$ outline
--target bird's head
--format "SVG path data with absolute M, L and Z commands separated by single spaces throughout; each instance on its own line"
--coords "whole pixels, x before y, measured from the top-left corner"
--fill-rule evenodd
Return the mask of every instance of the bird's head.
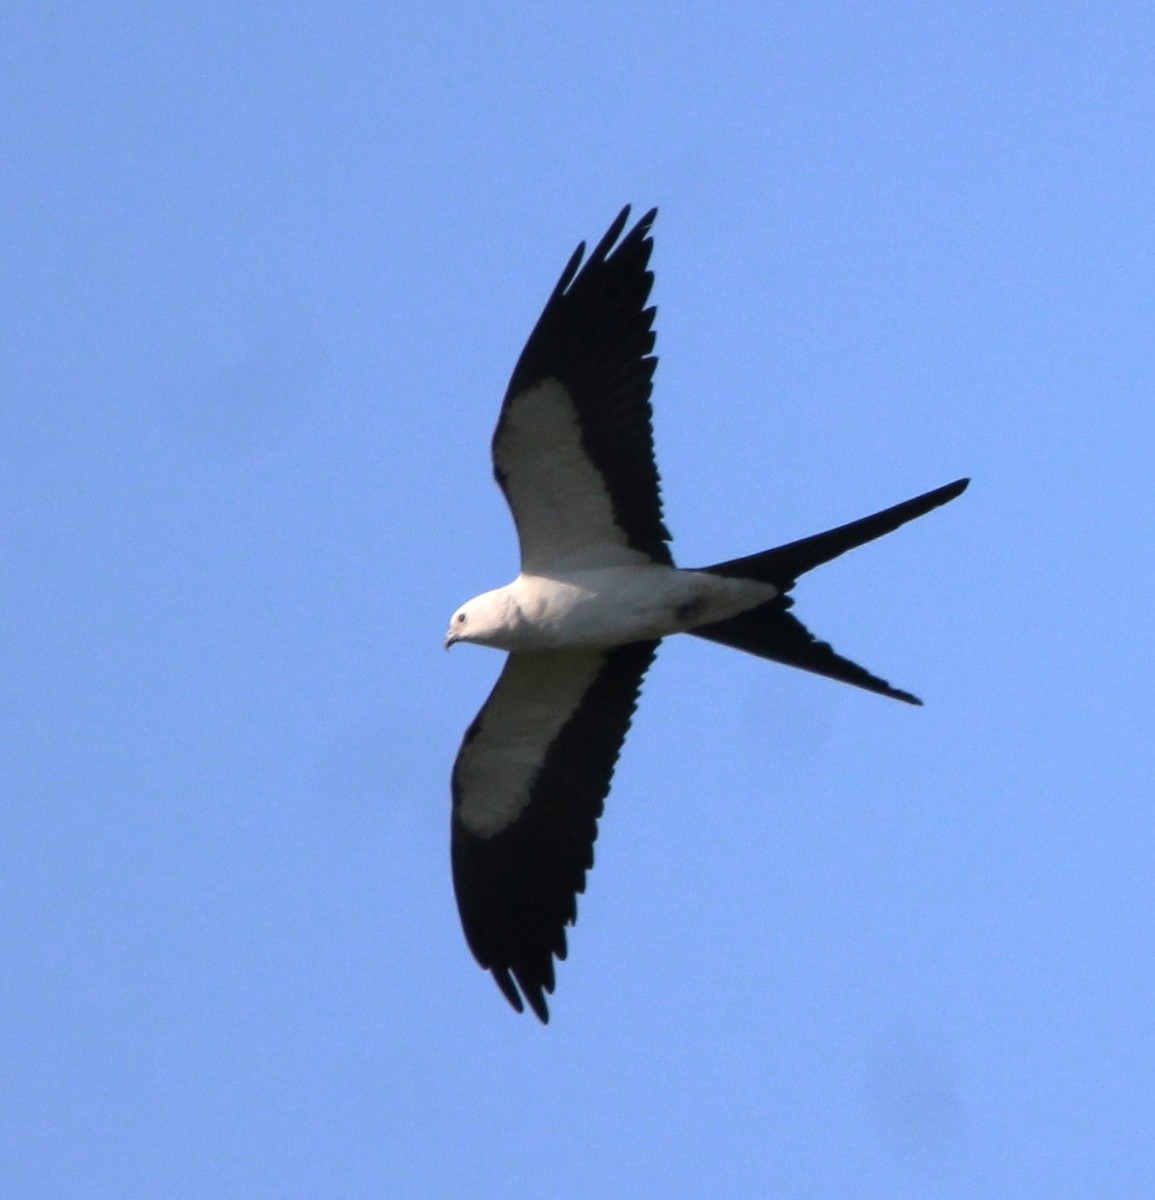
M 456 610 L 451 619 L 444 643 L 446 650 L 457 641 L 508 648 L 505 644 L 511 629 L 511 602 L 507 588 L 501 588 L 474 597 Z

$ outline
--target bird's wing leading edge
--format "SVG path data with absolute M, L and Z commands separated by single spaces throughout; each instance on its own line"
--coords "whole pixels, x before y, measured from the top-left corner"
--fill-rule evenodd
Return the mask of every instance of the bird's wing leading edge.
M 584 243 L 578 247 L 564 270 L 522 352 L 508 387 L 492 445 L 495 475 L 509 503 L 518 532 L 523 572 L 537 573 L 560 560 L 584 555 L 591 565 L 650 560 L 670 565 L 669 534 L 662 517 L 659 474 L 654 459 L 650 397 L 655 366 L 653 308 L 647 306 L 653 278 L 648 266 L 653 243 L 649 232 L 657 210 L 649 211 L 622 237 L 630 211 L 627 205 L 583 264 Z
M 652 641 L 581 653 L 511 653 L 498 682 L 464 738 L 453 772 L 452 861 L 455 892 L 466 939 L 479 963 L 491 972 L 504 995 L 519 1013 L 527 1003 L 543 1023 L 549 1019 L 545 995 L 554 988 L 554 957 L 564 960 L 567 950 L 565 927 L 576 920 L 576 896 L 584 890 L 587 871 L 592 867 L 597 825 L 619 753 L 630 724 L 642 682 L 659 643 Z

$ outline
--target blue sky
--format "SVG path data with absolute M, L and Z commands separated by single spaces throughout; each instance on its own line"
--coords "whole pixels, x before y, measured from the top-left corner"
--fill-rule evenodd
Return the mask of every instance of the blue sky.
M 34 4 L 11 0 L 0 15 L 0 545 L 0 1194 L 34 1200 L 374 1197 L 833 1197 L 1148 1196 L 1155 1187 L 1155 964 L 1151 626 L 1155 357 L 1155 18 L 1140 5 L 872 4 Z M 751 552 L 848 520 L 967 473 L 975 480 L 964 499 L 804 580 L 796 612 L 840 650 L 927 701 L 920 711 L 686 638 L 662 647 L 622 759 L 548 1029 L 513 1014 L 467 954 L 448 874 L 448 774 L 460 738 L 499 669 L 494 652 L 440 646 L 453 607 L 515 573 L 513 528 L 489 473 L 488 440 L 515 356 L 574 244 L 599 235 L 623 203 L 656 205 L 657 445 L 675 554 L 688 565 Z

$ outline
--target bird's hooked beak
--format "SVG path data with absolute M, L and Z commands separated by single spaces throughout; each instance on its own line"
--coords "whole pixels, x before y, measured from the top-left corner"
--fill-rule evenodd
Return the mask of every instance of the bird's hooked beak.
M 450 630 L 446 635 L 443 644 L 445 649 L 447 650 L 460 639 Z

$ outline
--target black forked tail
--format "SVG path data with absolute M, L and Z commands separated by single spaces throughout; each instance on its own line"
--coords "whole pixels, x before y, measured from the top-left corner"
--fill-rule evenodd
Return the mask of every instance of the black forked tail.
M 690 630 L 694 635 L 913 704 L 922 704 L 916 696 L 894 687 L 834 651 L 828 643 L 817 640 L 788 610 L 793 602 L 786 594 L 802 574 L 860 545 L 888 533 L 956 498 L 965 490 L 970 480 L 961 479 L 872 515 L 825 532 L 774 549 L 699 569 L 719 575 L 751 579 L 773 584 L 781 594 L 762 605 L 723 621 Z
M 744 613 L 720 622 L 692 629 L 690 633 L 752 654 L 844 682 L 915 705 L 921 705 L 922 701 L 911 693 L 896 688 L 859 665 L 841 656 L 827 643 L 816 639 L 799 620 L 787 611 L 794 601 L 788 596 L 783 595 Z
M 760 553 L 702 568 L 710 573 L 771 583 L 783 592 L 789 591 L 801 575 L 869 541 L 894 531 L 903 525 L 958 497 L 968 487 L 969 479 L 961 479 L 846 525 Z

